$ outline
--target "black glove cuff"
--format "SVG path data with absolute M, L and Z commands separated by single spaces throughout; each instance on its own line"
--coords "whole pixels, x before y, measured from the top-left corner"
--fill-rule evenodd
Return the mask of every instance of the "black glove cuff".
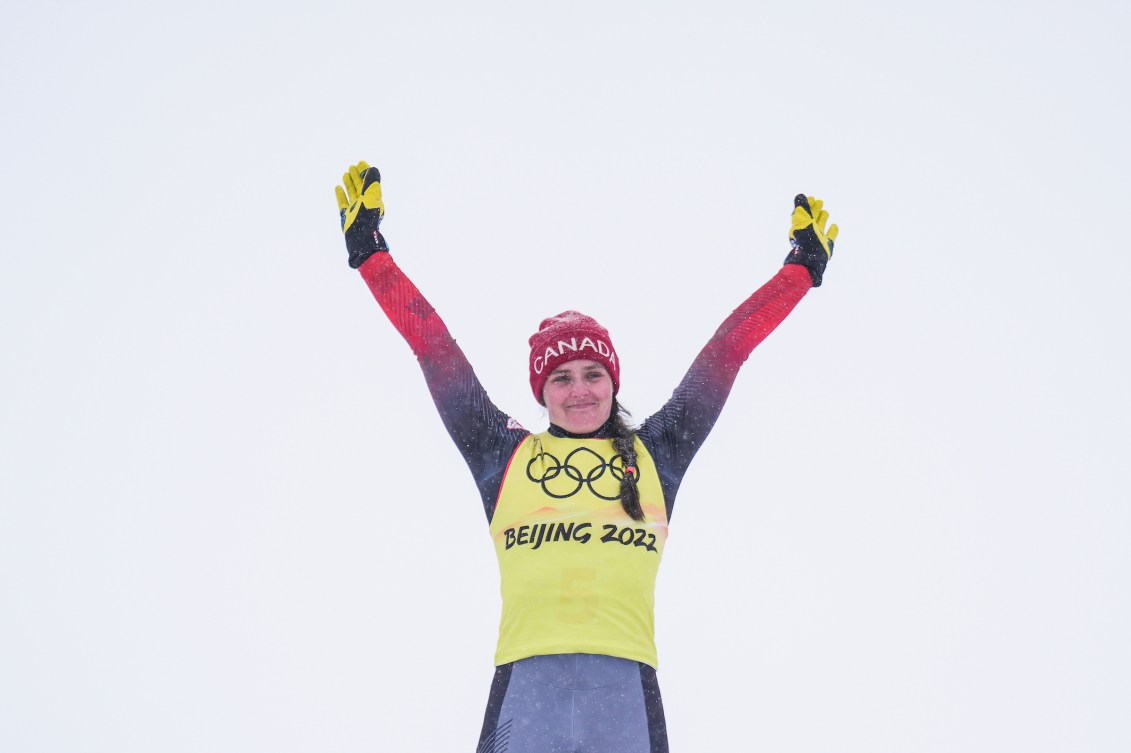
M 348 244 L 349 260 L 350 268 L 357 269 L 375 253 L 388 252 L 389 248 L 383 236 L 377 229 L 372 230 L 374 245 L 367 245 L 361 249 L 355 248 L 356 244 Z
M 821 287 L 825 263 L 814 263 L 797 259 L 795 259 L 792 254 L 785 259 L 785 264 L 796 264 L 806 267 L 812 279 L 813 287 Z

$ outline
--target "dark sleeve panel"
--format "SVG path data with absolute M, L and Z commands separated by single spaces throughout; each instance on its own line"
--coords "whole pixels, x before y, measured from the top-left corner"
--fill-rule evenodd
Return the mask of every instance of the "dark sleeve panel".
M 644 422 L 639 431 L 640 438 L 655 460 L 664 490 L 669 519 L 681 481 L 691 461 L 713 427 L 725 403 L 740 368 L 755 347 L 779 325 L 813 286 L 808 270 L 798 265 L 786 265 L 776 275 L 741 304 L 723 323 L 699 354 L 667 403 Z
M 469 466 L 481 494 L 488 521 L 492 518 L 501 480 L 511 455 L 529 432 L 519 427 L 492 403 L 462 351 L 435 310 L 396 264 L 388 253 L 376 253 L 358 269 L 380 306 L 415 354 L 424 374 L 427 385 L 445 427 Z

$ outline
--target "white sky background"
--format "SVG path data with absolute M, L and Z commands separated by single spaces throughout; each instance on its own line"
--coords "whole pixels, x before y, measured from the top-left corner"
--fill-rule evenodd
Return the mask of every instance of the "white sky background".
M 795 192 L 824 197 L 842 236 L 825 280 L 746 364 L 720 422 L 683 484 L 657 594 L 661 677 L 673 751 L 1131 751 L 1127 355 L 1129 12 L 1122 2 L 1067 3 L 800 4 L 660 3 L 322 3 L 301 11 L 276 3 L 23 3 L 7 9 L 0 39 L 3 144 L 0 299 L 0 750 L 16 753 L 474 750 L 487 697 L 498 614 L 497 567 L 475 486 L 439 422 L 412 356 L 347 263 L 331 189 L 347 165 L 363 158 L 382 168 L 388 214 L 384 229 L 398 261 L 444 316 L 497 404 L 535 430 L 546 423 L 526 384 L 526 339 L 544 316 L 577 307 L 608 325 L 624 363 L 622 398 L 641 421 L 664 402 L 701 346 L 730 311 L 779 268 Z

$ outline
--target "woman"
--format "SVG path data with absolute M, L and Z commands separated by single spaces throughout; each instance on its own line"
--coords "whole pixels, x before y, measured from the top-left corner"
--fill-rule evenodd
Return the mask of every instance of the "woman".
M 336 192 L 351 267 L 358 269 L 386 314 L 416 354 L 441 417 L 476 480 L 498 556 L 503 600 L 495 673 L 477 753 L 614 753 L 656 753 L 668 750 L 664 715 L 656 675 L 657 658 L 653 635 L 654 584 L 676 495 L 687 467 L 717 419 L 742 362 L 821 278 L 837 234 L 819 200 L 796 196 L 790 236 L 792 249 L 782 270 L 737 308 L 709 341 L 667 403 L 634 431 L 617 401 L 620 363 L 610 335 L 595 319 L 571 310 L 543 320 L 530 339 L 529 378 L 534 398 L 548 409 L 550 428 L 534 435 L 494 406 L 439 316 L 392 260 L 378 226 L 384 214 L 379 172 L 362 162 L 348 170 Z

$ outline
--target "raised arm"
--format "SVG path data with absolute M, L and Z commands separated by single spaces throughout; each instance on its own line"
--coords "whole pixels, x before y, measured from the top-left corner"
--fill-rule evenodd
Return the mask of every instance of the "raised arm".
M 740 368 L 750 354 L 788 315 L 812 287 L 819 286 L 838 231 L 836 224 L 825 231 L 828 216 L 821 201 L 800 195 L 796 198 L 790 233 L 791 250 L 782 269 L 729 315 L 695 359 L 687 373 L 666 404 L 644 422 L 638 433 L 656 460 L 663 485 L 670 518 L 680 483 L 691 461 L 713 427 L 725 403 Z
M 362 161 L 343 176 L 345 188 L 337 187 L 336 192 L 351 267 L 358 269 L 382 309 L 417 357 L 431 395 L 447 430 L 470 468 L 482 495 L 487 516 L 491 517 L 501 476 L 513 451 L 528 433 L 520 428 L 492 403 L 465 356 L 435 310 L 393 260 L 379 228 L 384 212 L 379 172 Z

